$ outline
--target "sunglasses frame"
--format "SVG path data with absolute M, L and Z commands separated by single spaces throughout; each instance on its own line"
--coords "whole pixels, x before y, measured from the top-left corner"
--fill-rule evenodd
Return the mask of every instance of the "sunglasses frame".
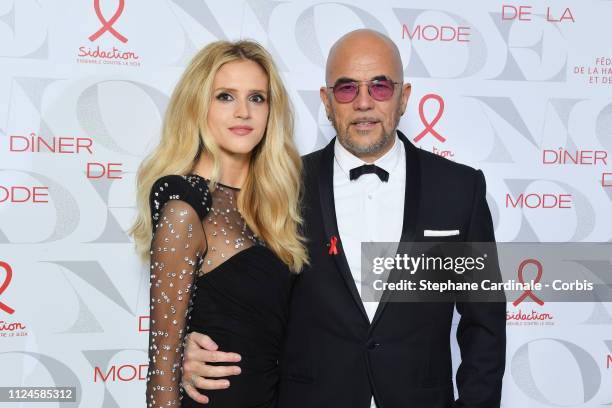
M 363 83 L 367 84 L 368 93 L 371 98 L 379 102 L 383 102 L 389 100 L 395 93 L 395 86 L 403 83 L 401 82 L 396 82 L 389 78 L 377 78 L 379 79 L 374 79 L 358 81 L 357 80 L 343 81 L 336 84 L 332 86 L 328 86 L 325 88 L 331 89 L 335 99 L 337 103 L 352 103 L 356 99 L 359 94 L 362 82 Z M 371 88 L 374 83 L 383 81 L 389 81 L 393 86 L 393 91 L 391 95 L 388 99 L 380 100 L 372 96 Z M 342 102 L 338 100 L 336 94 L 334 91 L 334 87 L 345 84 L 357 84 L 357 91 L 354 96 L 350 101 Z

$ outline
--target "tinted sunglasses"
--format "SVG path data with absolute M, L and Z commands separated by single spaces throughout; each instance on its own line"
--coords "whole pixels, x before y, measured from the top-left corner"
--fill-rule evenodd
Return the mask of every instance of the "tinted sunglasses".
M 383 78 L 364 81 L 342 81 L 337 83 L 333 86 L 327 88 L 332 89 L 335 98 L 338 103 L 348 103 L 353 101 L 358 95 L 361 83 L 367 84 L 368 92 L 373 99 L 377 101 L 388 101 L 394 94 L 395 85 L 400 84 L 400 82 L 395 82 L 390 79 Z

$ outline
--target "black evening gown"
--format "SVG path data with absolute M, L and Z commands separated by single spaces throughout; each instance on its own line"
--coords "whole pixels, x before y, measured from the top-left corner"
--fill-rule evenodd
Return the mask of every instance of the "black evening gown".
M 209 181 L 197 175 L 171 175 L 158 179 L 151 190 L 150 200 L 153 223 L 153 237 L 151 247 L 151 311 L 149 353 L 149 369 L 147 379 L 147 407 L 154 407 L 275 408 L 279 375 L 278 361 L 283 345 L 291 287 L 294 277 L 287 267 L 250 229 L 237 209 L 237 196 L 241 190 L 218 183 L 213 192 L 209 187 Z M 202 405 L 192 400 L 180 387 L 184 334 L 195 331 L 209 335 L 219 346 L 219 350 L 239 353 L 243 359 L 237 364 L 241 369 L 241 374 L 228 377 L 231 386 L 225 390 L 201 391 L 211 399 L 208 404 Z

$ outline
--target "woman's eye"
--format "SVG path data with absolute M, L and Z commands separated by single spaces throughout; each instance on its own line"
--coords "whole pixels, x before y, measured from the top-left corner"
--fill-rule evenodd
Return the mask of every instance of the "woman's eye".
M 230 94 L 223 92 L 225 93 L 220 93 L 216 98 L 217 100 L 226 102 L 228 101 L 232 101 L 233 99 L 233 98 Z
M 250 100 L 257 103 L 261 103 L 265 102 L 265 97 L 259 94 L 255 94 L 250 97 Z

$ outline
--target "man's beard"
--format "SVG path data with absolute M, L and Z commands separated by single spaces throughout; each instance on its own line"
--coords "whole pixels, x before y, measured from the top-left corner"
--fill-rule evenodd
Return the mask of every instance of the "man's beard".
M 395 134 L 395 129 L 388 131 L 385 127 L 382 121 L 380 122 L 382 129 L 382 134 L 380 138 L 372 143 L 364 146 L 356 143 L 355 142 L 349 131 L 351 124 L 350 124 L 344 129 L 344 133 L 340 131 L 339 127 L 335 119 L 335 115 L 332 115 L 331 120 L 332 124 L 335 129 L 341 143 L 349 152 L 358 157 L 365 155 L 375 154 L 384 149 L 393 138 Z

